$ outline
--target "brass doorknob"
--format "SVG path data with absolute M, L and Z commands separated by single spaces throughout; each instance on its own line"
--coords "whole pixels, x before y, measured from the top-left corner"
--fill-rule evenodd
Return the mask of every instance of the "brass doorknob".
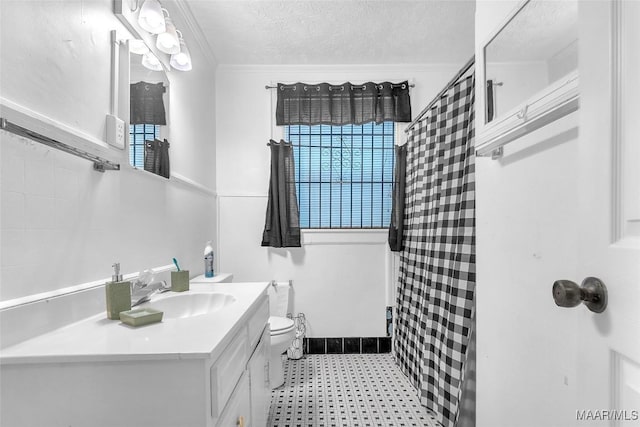
M 561 307 L 574 307 L 580 304 L 581 300 L 592 312 L 601 313 L 606 309 L 607 303 L 607 289 L 603 282 L 599 279 L 594 277 L 587 277 L 579 287 L 575 282 L 567 280 L 558 280 L 554 282 L 552 291 L 555 303 Z

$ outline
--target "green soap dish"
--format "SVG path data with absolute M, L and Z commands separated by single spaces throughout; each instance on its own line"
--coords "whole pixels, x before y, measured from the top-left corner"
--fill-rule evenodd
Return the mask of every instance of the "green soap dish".
M 162 321 L 163 313 L 164 312 L 150 308 L 142 308 L 140 309 L 135 309 L 127 311 L 120 312 L 120 320 L 124 323 L 135 327 L 149 324 Z

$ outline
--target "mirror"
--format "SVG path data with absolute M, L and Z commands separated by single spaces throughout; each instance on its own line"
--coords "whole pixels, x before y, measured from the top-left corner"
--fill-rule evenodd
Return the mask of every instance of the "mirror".
M 169 81 L 162 65 L 152 52 L 138 53 L 144 51 L 133 47 L 142 42 L 139 40 L 130 40 L 130 77 L 129 82 L 130 88 L 129 107 L 129 161 L 132 166 L 159 174 L 168 178 L 168 171 L 158 170 L 161 165 L 155 165 L 155 151 L 163 149 L 162 144 L 169 139 Z M 154 152 L 149 154 L 145 163 L 145 150 Z M 146 141 L 161 141 L 160 144 L 153 144 Z M 155 70 L 149 69 L 155 65 Z
M 536 93 L 567 76 L 573 71 L 577 70 L 578 62 L 578 28 L 577 1 L 554 1 L 532 0 L 525 3 L 513 17 L 485 47 L 485 86 L 487 98 L 485 122 L 489 122 L 503 114 L 517 107 Z
M 122 118 L 129 126 L 127 138 L 129 153 L 129 161 L 132 166 L 169 178 L 169 166 L 168 143 L 170 127 L 169 114 L 169 81 L 166 71 L 170 69 L 169 56 L 159 51 L 155 46 L 153 36 L 140 28 L 137 19 L 140 3 L 128 0 L 114 0 L 114 13 L 131 34 L 131 38 L 127 41 L 129 57 L 127 61 L 121 61 L 122 70 L 120 75 L 129 77 L 120 80 L 127 80 L 128 85 L 120 84 Z
M 491 143 L 493 149 L 578 108 L 578 84 L 578 9 L 577 0 L 554 1 L 538 0 L 527 0 L 520 4 L 502 27 L 498 29 L 484 46 L 483 58 L 485 90 L 484 127 L 480 145 Z

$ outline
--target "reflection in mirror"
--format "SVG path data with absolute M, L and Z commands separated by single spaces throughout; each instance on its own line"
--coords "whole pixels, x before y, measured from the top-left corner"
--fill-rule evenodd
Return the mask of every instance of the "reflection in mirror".
M 141 40 L 130 40 L 130 115 L 129 156 L 131 165 L 160 175 L 169 178 L 168 130 L 169 82 L 162 64 Z
M 510 21 L 504 27 L 485 47 L 485 75 L 486 101 L 485 122 L 487 123 L 502 116 L 521 105 L 530 97 L 577 70 L 578 60 L 578 35 L 577 0 L 557 1 L 531 0 L 526 2 Z

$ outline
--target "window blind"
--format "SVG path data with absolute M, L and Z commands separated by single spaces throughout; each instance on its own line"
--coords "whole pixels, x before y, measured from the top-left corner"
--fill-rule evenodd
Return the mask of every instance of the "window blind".
M 332 126 L 328 125 L 290 125 L 285 128 L 286 139 L 293 144 L 296 169 L 296 184 L 300 215 L 300 228 L 385 228 L 389 226 L 391 216 L 393 179 L 395 124 L 391 120 L 377 124 L 372 122 L 359 125 Z
M 130 147 L 129 152 L 130 164 L 135 167 L 144 168 L 144 142 L 147 140 L 159 139 L 160 129 L 160 125 L 146 124 L 137 124 L 135 125 L 130 125 Z

